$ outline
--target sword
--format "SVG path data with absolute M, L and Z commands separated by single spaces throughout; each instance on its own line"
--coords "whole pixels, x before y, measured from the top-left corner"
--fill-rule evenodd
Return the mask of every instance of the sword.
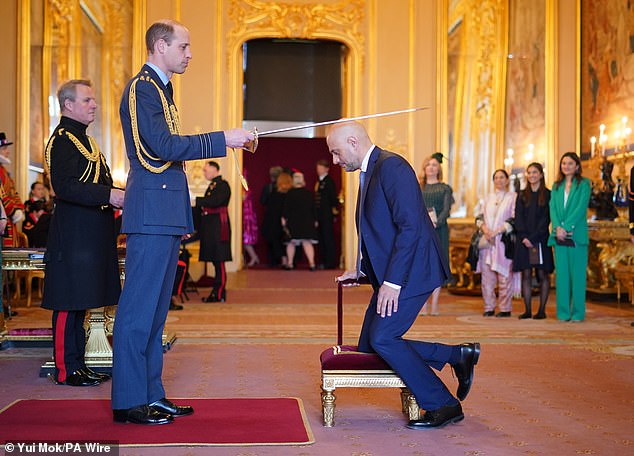
M 416 108 L 412 108 L 359 116 L 326 121 L 297 126 L 283 128 L 261 132 L 258 132 L 256 127 L 253 131 L 254 139 L 247 144 L 242 148 L 254 154 L 258 145 L 258 138 L 264 136 L 310 128 L 360 120 L 372 118 L 376 118 L 414 112 L 429 109 L 429 107 L 418 107 Z
M 336 124 L 367 119 L 372 118 L 376 118 L 414 112 L 429 109 L 429 107 L 419 107 L 417 108 L 412 108 L 359 116 L 319 122 L 297 126 L 283 128 L 261 132 L 258 132 L 256 127 L 253 131 L 254 139 L 241 148 L 254 154 L 258 145 L 258 137 L 303 129 Z M 235 150 L 234 148 L 233 153 L 236 167 L 241 183 L 245 191 L 249 191 L 248 184 L 241 171 Z

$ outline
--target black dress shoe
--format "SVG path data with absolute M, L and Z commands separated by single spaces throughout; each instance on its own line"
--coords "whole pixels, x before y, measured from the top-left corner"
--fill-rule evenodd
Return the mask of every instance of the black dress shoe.
M 168 424 L 172 423 L 174 418 L 171 414 L 161 412 L 147 405 L 145 405 L 127 409 L 113 409 L 113 418 L 115 422 L 125 423 L 128 422 L 137 424 L 154 425 Z
M 6 318 L 10 318 L 18 315 L 18 312 L 12 310 L 9 312 L 5 307 L 4 312 L 4 317 Z
M 528 319 L 532 318 L 532 316 L 530 312 L 525 312 L 517 317 L 519 318 L 517 319 Z
M 87 367 L 84 368 L 80 370 L 90 378 L 94 378 L 100 381 L 100 382 L 104 382 L 109 380 L 111 379 L 111 375 L 104 373 L 97 372 Z
M 460 403 L 452 406 L 445 406 L 435 410 L 426 412 L 421 419 L 415 420 L 410 420 L 407 427 L 411 429 L 428 429 L 441 428 L 451 423 L 456 423 L 464 419 L 464 415 Z
M 169 310 L 175 311 L 176 310 L 183 310 L 183 306 L 175 303 L 172 298 L 172 300 L 170 302 Z
M 65 381 L 61 382 L 61 381 L 56 382 L 59 384 L 71 386 L 77 386 L 81 387 L 86 386 L 95 386 L 100 384 L 101 380 L 88 376 L 83 370 L 79 369 L 80 370 L 75 371 L 67 376 Z
M 498 319 L 499 318 L 511 317 L 511 312 L 509 311 L 505 312 L 499 312 L 495 315 Z
M 457 394 L 457 398 L 462 402 L 467 396 L 473 383 L 474 367 L 478 361 L 480 353 L 480 343 L 467 343 L 460 345 L 460 360 L 452 366 L 459 383 Z
M 193 414 L 194 410 L 191 406 L 178 406 L 173 403 L 167 399 L 164 398 L 149 404 L 150 408 L 163 413 L 169 414 L 175 417 L 185 416 Z
M 546 314 L 543 312 L 539 312 L 533 316 L 533 319 L 546 319 Z
M 209 296 L 205 298 L 202 299 L 203 302 L 211 303 L 216 302 L 225 302 L 226 300 L 226 288 L 219 296 L 216 289 L 212 289 Z
M 493 311 L 486 311 L 483 313 L 483 317 L 491 317 L 495 315 L 495 312 Z

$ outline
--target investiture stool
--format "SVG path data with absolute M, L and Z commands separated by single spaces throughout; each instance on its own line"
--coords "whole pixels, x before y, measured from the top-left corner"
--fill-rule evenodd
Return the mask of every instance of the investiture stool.
M 161 378 L 163 365 L 162 334 L 170 302 L 177 265 L 181 238 L 193 232 L 192 214 L 187 180 L 182 161 L 226 156 L 226 147 L 241 147 L 254 137 L 248 131 L 241 129 L 182 136 L 177 108 L 174 103 L 170 78 L 174 73 L 183 74 L 191 58 L 189 31 L 179 22 L 164 20 L 151 25 L 146 34 L 148 61 L 126 86 L 120 103 L 120 115 L 130 168 L 127 181 L 122 229 L 127 235 L 126 262 L 126 279 L 119 303 L 114 327 L 112 404 L 114 421 L 142 424 L 169 424 L 177 417 L 194 413 L 190 406 L 177 406 L 166 398 Z
M 46 253 L 44 257 L 46 280 L 44 285 L 42 307 L 53 311 L 52 321 L 55 371 L 54 380 L 59 383 L 74 386 L 94 386 L 106 380 L 111 376 L 93 371 L 85 365 L 84 356 L 86 343 L 84 325 L 86 309 L 117 305 L 120 293 L 120 285 L 113 206 L 121 207 L 124 191 L 114 188 L 109 168 L 95 140 L 86 134 L 87 127 L 94 119 L 97 106 L 90 81 L 72 80 L 59 87 L 58 96 L 62 117 L 46 146 L 46 160 L 56 198 L 56 209 L 51 220 Z

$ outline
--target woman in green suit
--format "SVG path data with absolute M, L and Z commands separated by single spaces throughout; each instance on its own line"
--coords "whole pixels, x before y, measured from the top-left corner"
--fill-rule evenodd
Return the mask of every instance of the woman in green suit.
M 588 240 L 587 211 L 591 190 L 590 180 L 581 176 L 582 170 L 580 159 L 575 152 L 567 152 L 561 157 L 558 178 L 553 187 L 549 205 L 552 224 L 552 231 L 547 245 L 554 246 L 555 256 L 556 287 L 557 319 L 564 321 L 583 321 L 585 317 L 586 269 L 588 257 Z

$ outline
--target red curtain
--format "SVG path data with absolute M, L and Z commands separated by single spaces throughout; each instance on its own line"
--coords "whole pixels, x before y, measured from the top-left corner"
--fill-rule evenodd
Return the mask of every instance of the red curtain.
M 269 168 L 273 166 L 280 166 L 300 171 L 304 174 L 307 189 L 314 192 L 315 184 L 318 178 L 316 172 L 316 162 L 321 159 L 327 159 L 331 165 L 329 175 L 333 178 L 338 192 L 341 192 L 342 171 L 340 167 L 332 164 L 332 157 L 328 150 L 325 138 L 259 138 L 259 144 L 255 155 L 243 151 L 243 166 L 246 171 L 250 192 L 251 190 L 259 226 L 263 220 L 264 206 L 259 202 L 263 187 L 269 183 Z M 268 253 L 266 243 L 260 235 L 258 243 L 255 248 L 262 264 L 266 265 L 268 261 Z M 335 220 L 335 239 L 337 247 L 337 259 L 340 255 L 341 241 L 341 216 Z M 316 263 L 320 264 L 319 253 L 319 246 L 316 247 Z M 300 256 L 298 248 L 298 260 Z

